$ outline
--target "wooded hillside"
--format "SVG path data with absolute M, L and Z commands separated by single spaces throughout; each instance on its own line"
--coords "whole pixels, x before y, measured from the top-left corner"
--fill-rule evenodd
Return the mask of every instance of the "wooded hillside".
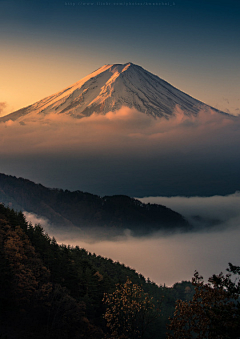
M 134 235 L 142 235 L 161 230 L 169 232 L 180 229 L 189 230 L 191 227 L 187 221 L 178 213 L 164 206 L 155 204 L 145 204 L 136 199 L 121 195 L 109 196 L 102 197 L 88 193 L 77 191 L 71 192 L 67 190 L 47 188 L 40 184 L 36 184 L 26 179 L 0 174 L 0 202 L 15 209 L 34 213 L 49 220 L 53 224 L 66 227 L 71 226 L 75 226 L 87 229 L 96 228 L 110 229 L 116 233 L 122 233 L 124 229 L 130 229 Z
M 56 244 L 55 238 L 50 238 L 39 225 L 34 226 L 27 223 L 22 213 L 5 207 L 0 203 L 0 309 L 1 331 L 3 338 L 58 338 L 63 339 L 72 338 L 104 338 L 108 333 L 107 323 L 104 317 L 107 306 L 103 301 L 104 295 L 111 295 L 116 289 L 116 284 L 124 284 L 128 281 L 142 289 L 152 300 L 158 311 L 154 316 L 151 326 L 145 334 L 143 338 L 165 338 L 167 318 L 173 315 L 176 300 L 180 298 L 184 300 L 190 300 L 193 295 L 193 288 L 190 282 L 177 283 L 171 288 L 158 286 L 135 271 L 117 262 L 92 254 L 82 248 Z

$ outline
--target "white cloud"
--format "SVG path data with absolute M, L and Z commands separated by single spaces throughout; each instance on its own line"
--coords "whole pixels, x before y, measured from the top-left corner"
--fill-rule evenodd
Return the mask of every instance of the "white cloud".
M 168 198 L 162 197 L 147 198 L 141 200 L 157 203 L 161 203 L 182 213 L 186 216 L 197 214 L 203 217 L 215 218 L 218 217 L 222 220 L 222 226 L 209 229 L 203 228 L 199 232 L 177 233 L 169 235 L 161 233 L 148 237 L 134 238 L 127 231 L 124 236 L 113 239 L 98 240 L 100 232 L 96 233 L 92 231 L 87 233 L 75 228 L 64 230 L 54 226 L 50 226 L 44 218 L 43 223 L 50 235 L 55 237 L 59 243 L 69 244 L 75 246 L 77 245 L 91 252 L 120 262 L 135 269 L 140 273 L 159 284 L 164 284 L 171 285 L 178 281 L 186 280 L 190 280 L 196 269 L 207 280 L 211 275 L 225 270 L 230 262 L 236 265 L 240 265 L 240 249 L 239 245 L 240 231 L 240 214 L 239 207 L 240 195 L 237 193 L 229 196 L 201 197 L 172 197 Z M 37 217 L 31 214 L 25 214 L 34 223 L 42 222 L 42 218 Z

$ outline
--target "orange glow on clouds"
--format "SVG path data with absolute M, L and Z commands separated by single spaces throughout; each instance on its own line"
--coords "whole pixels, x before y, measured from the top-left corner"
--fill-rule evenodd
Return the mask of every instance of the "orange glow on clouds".
M 213 111 L 201 111 L 197 117 L 189 117 L 183 114 L 180 109 L 176 107 L 174 116 L 168 120 L 164 118 L 156 119 L 134 110 L 125 107 L 115 112 L 110 112 L 105 115 L 93 114 L 89 117 L 85 117 L 81 119 L 77 119 L 64 115 L 51 114 L 41 118 L 39 123 L 34 121 L 37 119 L 30 116 L 20 121 L 9 121 L 0 124 L 1 140 L 1 153 L 11 153 L 15 154 L 29 153 L 74 152 L 95 152 L 98 150 L 102 152 L 122 152 L 122 151 L 139 153 L 146 152 L 166 153 L 173 151 L 190 152 L 194 150 L 208 150 L 212 148 L 225 148 L 232 144 L 235 145 L 240 141 L 240 118 L 216 113 Z

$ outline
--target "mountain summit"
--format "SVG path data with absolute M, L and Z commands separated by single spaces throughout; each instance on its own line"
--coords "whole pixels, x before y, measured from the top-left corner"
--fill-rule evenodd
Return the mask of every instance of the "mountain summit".
M 104 65 L 81 80 L 57 93 L 43 99 L 31 105 L 0 118 L 0 122 L 4 122 L 9 120 L 22 122 L 27 118 L 43 118 L 51 113 L 58 114 L 66 114 L 75 118 L 80 118 L 89 116 L 94 113 L 102 114 L 106 114 L 107 112 L 119 110 L 122 106 L 135 109 L 141 112 L 154 117 L 163 117 L 168 118 L 173 114 L 177 105 L 186 115 L 196 115 L 200 109 L 205 109 L 209 108 L 217 112 L 224 113 L 201 102 L 182 92 L 157 76 L 147 71 L 141 67 L 132 63 L 121 64 Z

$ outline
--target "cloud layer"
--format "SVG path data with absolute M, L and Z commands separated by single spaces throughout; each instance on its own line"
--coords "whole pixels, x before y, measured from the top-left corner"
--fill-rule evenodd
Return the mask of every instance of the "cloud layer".
M 123 108 L 116 112 L 110 112 L 105 115 L 94 114 L 87 118 L 75 119 L 65 115 L 49 115 L 41 118 L 36 123 L 31 115 L 23 121 L 10 121 L 0 124 L 0 154 L 1 158 L 0 171 L 18 176 L 22 176 L 52 187 L 58 187 L 84 190 L 102 195 L 109 194 L 126 194 L 134 196 L 159 195 L 208 195 L 233 193 L 240 188 L 240 179 L 238 174 L 240 170 L 240 118 L 217 113 L 211 110 L 199 112 L 197 117 L 185 115 L 180 108 L 176 107 L 174 116 L 169 119 L 155 119 L 147 115 L 128 108 Z
M 98 236 L 94 233 L 85 234 L 79 230 L 75 229 L 67 232 L 55 226 L 48 224 L 46 220 L 31 214 L 26 214 L 27 219 L 35 223 L 41 222 L 48 233 L 56 238 L 58 242 L 82 247 L 91 252 L 113 259 L 131 267 L 157 283 L 171 285 L 178 281 L 185 280 L 190 280 L 196 269 L 204 276 L 205 280 L 214 273 L 219 273 L 227 268 L 229 262 L 239 265 L 240 259 L 239 239 L 240 235 L 240 212 L 239 208 L 240 200 L 239 192 L 234 194 L 229 196 L 197 197 L 167 197 L 143 198 L 144 201 L 163 203 L 168 207 L 175 209 L 182 213 L 187 217 L 197 214 L 204 220 L 206 217 L 212 219 L 217 218 L 221 221 L 220 225 L 206 229 L 204 222 L 201 229 L 197 231 L 186 233 L 177 233 L 170 235 L 159 233 L 149 237 L 135 238 L 126 233 L 124 236 L 112 239 L 99 240 Z
M 59 115 L 54 114 L 50 114 L 44 117 L 37 117 L 30 115 L 24 119 L 20 119 L 16 121 L 9 121 L 0 124 L 0 129 L 2 137 L 1 143 L 6 152 L 43 152 L 63 149 L 68 150 L 76 150 L 83 151 L 87 149 L 94 152 L 96 148 L 120 150 L 127 145 L 134 150 L 141 149 L 145 144 L 145 147 L 151 147 L 153 150 L 170 151 L 182 149 L 183 153 L 190 152 L 193 148 L 198 151 L 208 145 L 217 149 L 220 145 L 226 147 L 239 141 L 240 121 L 240 117 L 235 117 L 217 113 L 212 110 L 200 111 L 198 116 L 186 116 L 177 105 L 174 114 L 170 119 L 154 119 L 150 116 L 125 107 L 115 112 L 110 112 L 104 115 L 96 114 L 80 119 L 75 119 L 69 116 L 63 114 Z
M 174 210 L 185 216 L 192 223 L 194 223 L 194 218 L 192 217 L 200 216 L 204 227 L 204 223 L 210 222 L 212 219 L 213 223 L 212 226 L 217 225 L 217 230 L 221 224 L 224 228 L 233 227 L 240 225 L 240 208 L 239 210 L 240 202 L 240 192 L 235 192 L 234 194 L 225 196 L 199 197 L 178 197 L 180 196 L 172 197 L 148 197 L 140 199 L 143 203 L 154 203 L 158 204 L 165 205 Z M 213 226 L 212 231 L 216 230 Z M 209 232 L 211 229 L 209 226 Z

